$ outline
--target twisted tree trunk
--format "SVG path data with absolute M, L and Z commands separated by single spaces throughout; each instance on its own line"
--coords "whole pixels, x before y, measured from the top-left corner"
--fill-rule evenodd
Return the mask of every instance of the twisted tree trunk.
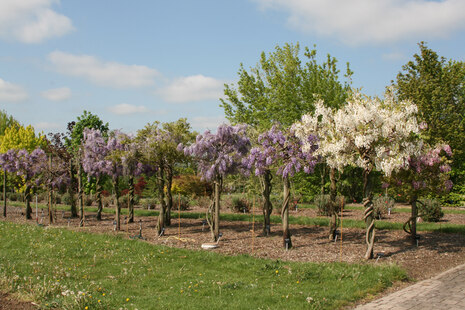
M 364 214 L 364 218 L 366 226 L 366 238 L 367 250 L 365 255 L 365 259 L 373 259 L 373 251 L 375 236 L 375 220 L 373 214 L 372 190 L 371 177 L 370 179 L 371 168 L 365 168 L 363 172 L 363 194 L 364 192 L 363 204 L 365 209 Z M 367 156 L 365 155 L 361 158 L 367 161 Z
M 128 193 L 129 197 L 128 208 L 128 223 L 133 223 L 134 221 L 134 178 L 131 174 L 131 176 L 129 176 L 129 189 Z
M 7 179 L 6 172 L 7 174 L 6 170 L 3 170 L 3 216 L 6 217 L 7 215 L 7 204 L 6 187 Z
M 286 249 L 290 249 L 292 247 L 291 234 L 289 228 L 289 212 L 290 190 L 290 182 L 289 178 L 285 177 L 284 179 L 283 177 L 283 203 L 281 213 L 282 222 L 283 238 L 283 244 Z
M 71 217 L 74 218 L 78 217 L 77 206 L 76 208 L 75 189 L 75 184 L 76 184 L 73 166 L 73 160 L 70 160 L 69 170 L 70 178 L 70 185 L 67 190 L 68 193 L 70 197 L 70 202 L 71 206 L 70 207 Z
M 166 179 L 167 185 L 166 184 L 167 190 L 167 211 L 165 217 L 165 222 L 167 226 L 171 226 L 171 212 L 173 204 L 173 199 L 171 189 L 172 185 L 173 173 L 172 167 L 168 166 L 167 169 L 167 175 Z
M 214 183 L 214 202 L 213 215 L 212 217 L 213 221 L 212 234 L 212 238 L 214 242 L 218 241 L 220 232 L 219 230 L 220 216 L 220 201 L 222 186 L 222 177 L 218 177 L 218 178 Z
M 158 170 L 158 189 L 160 201 L 161 205 L 156 229 L 159 237 L 162 233 L 162 232 L 165 227 L 166 209 L 166 205 L 164 191 L 165 180 L 164 177 L 164 169 L 162 165 L 161 165 Z
M 330 209 L 331 215 L 329 229 L 329 240 L 333 241 L 336 237 L 337 223 L 337 210 L 338 208 L 336 200 L 337 193 L 336 184 L 336 179 L 335 177 L 336 169 L 331 167 L 330 172 Z
M 102 217 L 103 206 L 102 197 L 102 187 L 100 177 L 97 177 L 96 180 L 96 195 L 98 208 L 96 218 L 99 221 L 101 221 Z
M 115 198 L 115 211 L 116 230 L 119 231 L 121 227 L 121 207 L 119 199 L 120 195 L 119 190 L 119 185 L 118 187 L 119 182 L 119 178 L 117 177 L 115 177 L 113 181 L 114 192 Z
M 25 181 L 27 182 L 26 188 L 25 190 L 26 208 L 26 219 L 32 219 L 32 209 L 30 204 L 31 198 L 31 192 L 30 194 L 31 188 L 31 184 L 30 186 L 29 181 Z
M 265 172 L 263 176 L 263 188 L 262 195 L 264 199 L 264 204 L 263 209 L 264 221 L 263 232 L 267 237 L 271 232 L 271 228 L 270 230 L 271 223 L 270 216 L 271 218 L 272 209 L 272 205 L 270 197 L 272 188 L 271 180 L 272 182 L 272 175 L 270 170 L 265 170 Z
M 410 200 L 411 210 L 411 222 L 410 231 L 412 239 L 412 243 L 415 245 L 417 241 L 416 226 L 417 219 L 418 215 L 417 204 L 418 197 L 417 194 L 413 194 Z
M 83 227 L 84 225 L 85 220 L 84 205 L 84 200 L 83 202 L 84 197 L 83 193 L 82 174 L 82 167 L 79 163 L 78 174 L 78 190 L 79 210 L 80 215 L 79 213 L 80 220 L 79 227 Z
M 52 205 L 52 188 L 51 181 L 50 179 L 50 183 L 48 186 L 48 208 L 49 220 L 49 224 L 52 224 L 53 222 Z M 52 159 L 51 154 L 49 157 L 49 168 L 51 174 Z

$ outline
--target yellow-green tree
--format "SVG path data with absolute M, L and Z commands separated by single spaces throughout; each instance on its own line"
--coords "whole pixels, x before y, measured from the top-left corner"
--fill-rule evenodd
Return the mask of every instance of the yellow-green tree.
M 34 129 L 31 125 L 24 127 L 15 121 L 11 122 L 10 126 L 5 128 L 3 133 L 0 137 L 0 153 L 5 153 L 11 149 L 26 149 L 29 153 L 38 147 L 44 147 L 46 144 L 46 140 L 44 134 L 36 134 Z M 4 171 L 3 175 L 4 199 L 3 214 L 6 218 L 6 174 Z

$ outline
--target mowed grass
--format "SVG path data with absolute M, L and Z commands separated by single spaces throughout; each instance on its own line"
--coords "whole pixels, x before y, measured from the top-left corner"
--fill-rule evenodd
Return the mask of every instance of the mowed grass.
M 192 251 L 153 245 L 137 240 L 130 240 L 116 236 L 86 233 L 50 227 L 0 222 L 0 289 L 34 300 L 43 308 L 78 309 L 334 309 L 370 294 L 374 294 L 391 285 L 392 281 L 406 280 L 404 271 L 394 265 L 330 263 L 298 263 L 259 259 L 248 256 L 226 256 L 206 251 Z

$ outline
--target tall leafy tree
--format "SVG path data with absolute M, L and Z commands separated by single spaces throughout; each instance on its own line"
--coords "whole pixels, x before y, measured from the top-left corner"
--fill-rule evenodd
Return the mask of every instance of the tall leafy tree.
M 246 156 L 250 148 L 250 142 L 246 135 L 246 125 L 241 125 L 231 126 L 223 124 L 218 127 L 216 134 L 212 133 L 208 130 L 202 135 L 198 135 L 194 144 L 184 148 L 185 155 L 193 156 L 198 162 L 198 168 L 200 173 L 203 178 L 214 183 L 214 193 L 212 203 L 207 212 L 207 218 L 211 231 L 213 241 L 217 241 L 219 237 L 220 201 L 224 176 L 237 172 L 241 165 L 242 158 Z
M 337 60 L 329 55 L 325 63 L 319 65 L 316 59 L 316 50 L 305 49 L 305 55 L 307 62 L 303 66 L 299 56 L 300 48 L 298 44 L 286 44 L 282 47 L 277 46 L 274 52 L 267 55 L 262 51 L 259 63 L 248 72 L 241 63 L 238 74 L 239 78 L 237 85 L 232 84 L 226 85 L 224 90 L 225 98 L 221 100 L 221 105 L 225 111 L 226 118 L 233 124 L 244 123 L 256 128 L 268 130 L 274 123 L 278 122 L 287 127 L 300 119 L 303 114 L 313 111 L 315 102 L 318 96 L 322 97 L 329 106 L 337 107 L 344 103 L 349 83 L 344 84 L 339 81 L 339 71 L 336 66 Z M 347 67 L 347 77 L 351 76 L 353 72 Z
M 463 142 L 465 138 L 465 63 L 460 61 L 447 60 L 428 47 L 425 42 L 419 42 L 419 53 L 414 55 L 412 60 L 402 67 L 402 71 L 398 75 L 394 85 L 401 100 L 410 100 L 418 106 L 420 116 L 428 125 L 425 138 L 430 145 L 435 145 L 442 142 L 448 143 L 454 151 L 454 160 L 452 164 L 452 178 L 455 185 L 453 190 L 465 195 L 465 146 Z
M 224 90 L 225 98 L 221 100 L 221 105 L 224 109 L 226 117 L 232 124 L 241 123 L 247 124 L 262 132 L 269 130 L 277 121 L 286 128 L 300 119 L 302 115 L 313 111 L 315 102 L 321 98 L 325 105 L 334 108 L 339 108 L 344 104 L 350 87 L 352 73 L 347 62 L 346 81 L 341 81 L 336 59 L 328 54 L 326 60 L 320 64 L 317 60 L 317 50 L 306 47 L 304 51 L 304 63 L 301 59 L 299 43 L 296 44 L 286 44 L 282 47 L 277 46 L 273 52 L 268 55 L 262 52 L 259 62 L 255 67 L 248 70 L 241 64 L 238 74 L 239 78 L 237 85 L 232 84 L 226 85 Z M 271 191 L 271 172 L 263 172 L 260 177 L 263 193 Z M 323 192 L 326 177 L 328 170 L 325 163 L 320 163 L 318 169 L 321 173 L 321 189 Z M 265 202 L 265 209 L 271 208 L 270 204 Z

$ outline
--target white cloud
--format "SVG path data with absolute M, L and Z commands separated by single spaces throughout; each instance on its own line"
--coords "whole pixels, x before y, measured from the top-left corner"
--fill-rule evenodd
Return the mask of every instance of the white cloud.
M 57 72 L 67 75 L 84 78 L 96 84 L 118 88 L 133 88 L 149 86 L 154 84 L 154 79 L 160 75 L 157 71 L 148 67 L 139 65 L 127 65 L 114 62 L 104 62 L 92 56 L 86 55 L 75 55 L 59 51 L 54 51 L 47 56 Z
M 41 92 L 42 97 L 52 101 L 62 101 L 71 98 L 71 90 L 67 87 L 62 87 L 64 88 L 60 88 L 52 89 Z
M 264 9 L 286 10 L 289 14 L 288 23 L 293 27 L 304 32 L 317 34 L 323 36 L 333 36 L 348 44 L 353 45 L 364 43 L 388 43 L 404 39 L 422 40 L 435 37 L 445 37 L 454 31 L 465 28 L 465 0 L 444 0 L 440 1 L 422 0 L 328 0 L 255 0 Z
M 0 78 L 0 102 L 17 102 L 25 100 L 29 97 L 27 93 L 22 86 L 5 81 L 4 80 Z
M 202 75 L 192 75 L 194 76 L 183 77 L 175 79 L 171 84 L 164 88 L 159 90 L 158 92 L 165 101 L 180 103 L 197 101 L 208 100 L 216 100 L 222 97 L 224 82 L 220 80 Z
M 123 103 L 108 108 L 108 109 L 111 113 L 119 115 L 123 115 L 141 113 L 145 113 L 149 111 L 145 106 L 139 106 Z
M 48 131 L 52 131 L 56 129 L 62 128 L 62 125 L 57 123 L 49 122 L 39 122 L 35 124 L 34 128 L 38 130 Z
M 50 38 L 63 36 L 74 29 L 71 20 L 67 17 L 58 13 L 51 9 L 52 4 L 61 2 L 58 0 L 2 0 L 0 3 L 0 38 L 17 40 L 26 43 L 39 43 Z
M 224 116 L 209 117 L 203 116 L 199 116 L 197 117 L 193 117 L 190 123 L 194 130 L 197 130 L 203 133 L 203 131 L 208 129 L 212 131 L 216 131 L 217 127 L 222 124 L 227 123 L 225 124 L 229 124 L 229 123 Z

